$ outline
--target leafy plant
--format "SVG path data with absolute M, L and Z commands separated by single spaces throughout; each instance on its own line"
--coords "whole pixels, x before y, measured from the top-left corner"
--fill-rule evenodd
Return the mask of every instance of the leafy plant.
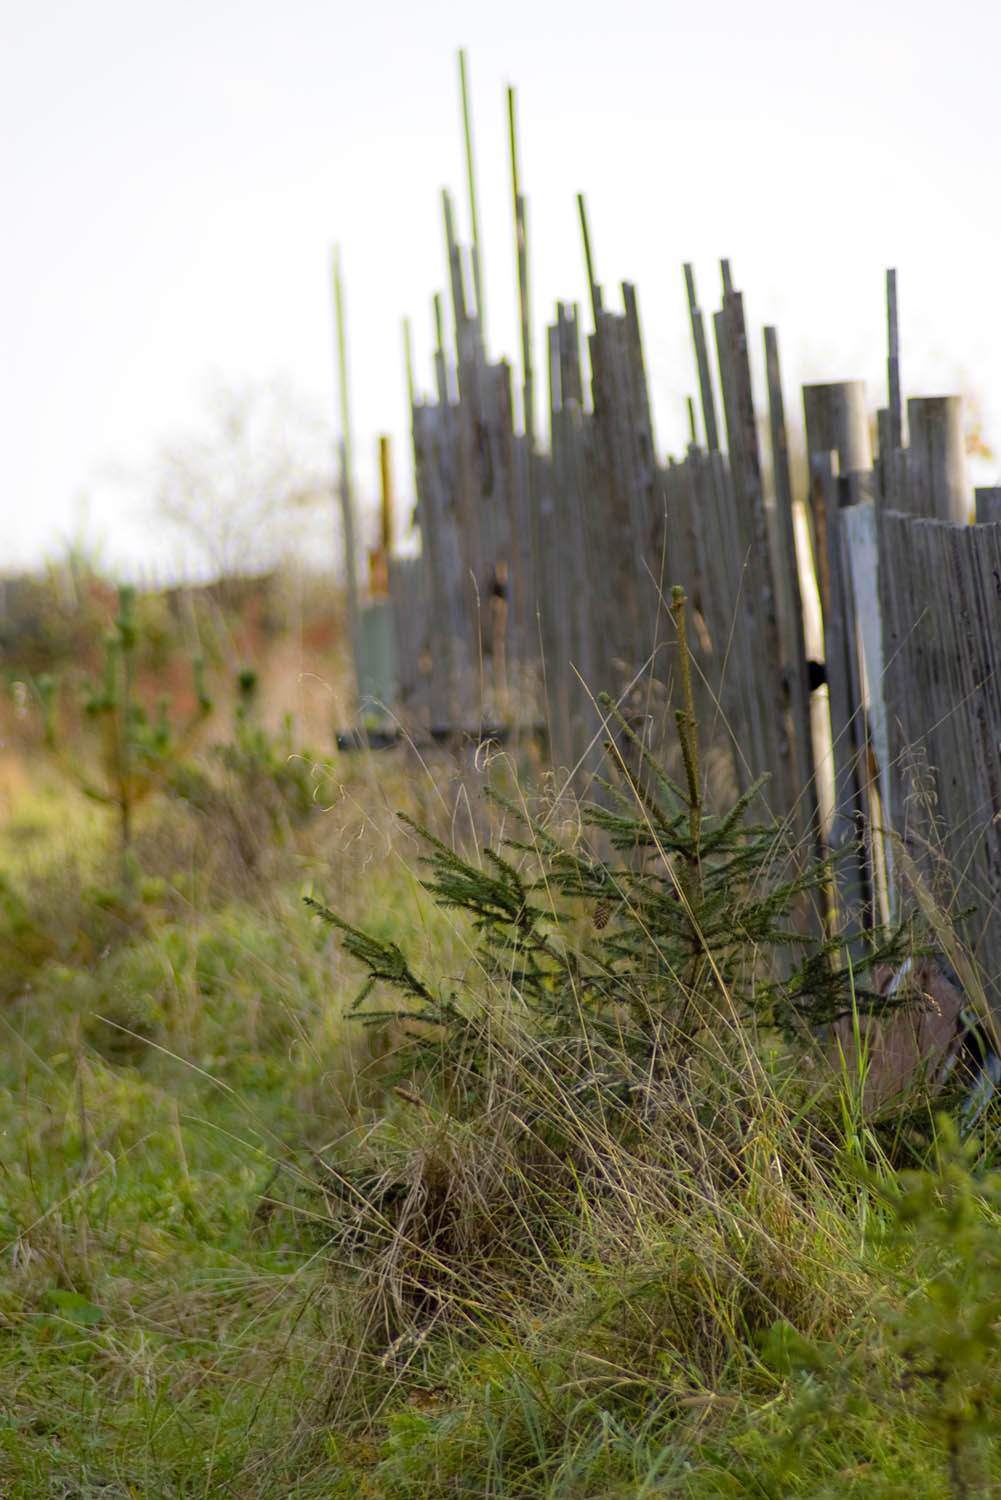
M 981 1443 L 996 1432 L 996 1413 L 1001 1394 L 1001 1242 L 999 1238 L 1001 1175 L 976 1171 L 977 1143 L 960 1141 L 954 1122 L 947 1115 L 939 1118 L 936 1158 L 930 1171 L 901 1173 L 887 1194 L 893 1215 L 892 1244 L 906 1255 L 905 1268 L 897 1277 L 901 1302 L 888 1314 L 894 1347 L 904 1365 L 902 1393 L 917 1404 L 944 1449 L 951 1492 L 959 1500 L 973 1492 Z
M 89 798 L 116 810 L 122 856 L 131 851 L 135 808 L 153 792 L 162 788 L 213 707 L 205 687 L 203 663 L 197 655 L 192 661 L 196 703 L 188 723 L 178 731 L 171 721 L 169 699 L 161 697 L 155 719 L 150 718 L 136 696 L 136 666 L 140 637 L 134 588 L 124 584 L 118 590 L 118 615 L 104 640 L 103 671 L 99 682 L 90 684 L 84 695 L 85 714 L 95 727 L 99 780 L 87 771 L 60 746 L 58 724 L 58 680 L 47 676 L 39 681 L 46 745 Z
M 200 764 L 185 762 L 170 776 L 170 791 L 199 814 L 201 823 L 216 830 L 215 844 L 230 849 L 236 886 L 260 880 L 295 831 L 303 828 L 318 813 L 318 790 L 330 772 L 330 762 L 294 746 L 292 716 L 286 715 L 281 731 L 275 734 L 262 720 L 258 710 L 259 680 L 255 669 L 246 667 L 237 674 L 235 715 L 232 738 L 214 745 L 211 757 L 203 757 Z

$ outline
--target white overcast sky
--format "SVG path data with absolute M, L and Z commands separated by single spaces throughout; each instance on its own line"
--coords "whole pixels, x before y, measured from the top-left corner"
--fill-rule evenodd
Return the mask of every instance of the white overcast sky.
M 1001 447 L 1001 317 L 998 299 L 1001 5 L 976 1 L 814 4 L 809 0 L 672 4 L 633 0 L 359 3 L 330 0 L 2 0 L 0 50 L 3 234 L 0 252 L 2 481 L 0 571 L 60 554 L 80 531 L 111 566 L 172 560 L 149 501 L 158 448 L 200 424 L 213 386 L 284 383 L 336 433 L 329 251 L 340 244 L 347 297 L 355 443 L 362 496 L 374 492 L 377 433 L 394 432 L 401 512 L 411 497 L 401 322 L 411 316 L 419 384 L 430 390 L 431 294 L 445 284 L 440 188 L 453 189 L 464 238 L 468 228 L 456 53 L 467 48 L 485 259 L 488 338 L 494 355 L 518 353 L 505 87 L 517 86 L 523 189 L 528 196 L 532 289 L 540 369 L 542 327 L 556 299 L 583 300 L 585 287 L 574 194 L 586 192 L 597 272 L 614 307 L 621 279 L 637 284 L 659 448 L 680 453 L 685 440 L 684 396 L 695 388 L 681 264 L 693 260 L 702 306 L 718 306 L 720 256 L 730 257 L 757 350 L 763 323 L 778 324 L 788 408 L 798 414 L 800 381 L 866 377 L 872 408 L 885 403 L 884 268 L 899 268 L 904 395 L 962 390 L 978 399 L 987 439 Z

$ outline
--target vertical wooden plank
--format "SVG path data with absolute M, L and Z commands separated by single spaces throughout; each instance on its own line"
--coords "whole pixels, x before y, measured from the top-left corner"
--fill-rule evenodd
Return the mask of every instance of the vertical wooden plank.
M 970 520 L 971 498 L 967 481 L 961 396 L 910 398 L 907 405 L 910 440 L 908 468 L 911 491 L 908 508 L 914 514 L 965 524 Z
M 878 499 L 888 506 L 891 502 L 892 468 L 895 451 L 892 447 L 890 434 L 891 428 L 890 413 L 888 408 L 879 408 L 876 413 L 877 423 L 877 453 L 874 458 L 874 465 L 878 478 Z
M 883 837 L 883 828 L 893 826 L 894 811 L 890 765 L 890 742 L 884 684 L 885 671 L 880 597 L 879 560 L 875 506 L 871 503 L 848 506 L 841 513 L 846 564 L 845 574 L 850 583 L 862 671 L 862 702 L 865 710 L 873 764 L 870 768 L 868 755 L 859 757 L 858 770 L 864 789 L 874 790 L 882 821 L 877 828 L 872 795 L 866 797 L 867 834 L 870 870 L 879 896 L 883 920 L 896 916 L 898 907 L 893 872 L 892 844 Z
M 671 462 L 661 476 L 667 507 L 666 574 L 661 584 L 661 595 L 669 600 L 671 589 L 676 583 L 684 588 L 691 608 L 701 611 L 703 585 L 698 564 L 690 501 L 691 489 L 686 460 L 682 464 Z M 695 639 L 693 649 L 698 647 Z
M 792 725 L 792 777 L 800 833 L 819 841 L 820 825 L 812 737 L 809 677 L 806 654 L 802 602 L 793 517 L 793 500 L 777 334 L 775 327 L 765 327 L 764 332 L 765 355 L 778 545 L 776 560 L 777 583 L 785 595 L 786 640 L 782 651 L 787 677 Z
M 713 325 L 716 348 L 723 418 L 731 469 L 734 473 L 735 482 L 739 482 L 734 468 L 735 460 L 739 466 L 739 430 L 727 332 L 725 309 L 713 314 Z
M 450 396 L 447 359 L 445 354 L 444 341 L 442 295 L 437 292 L 433 298 L 433 317 L 435 332 L 435 340 L 434 363 L 438 404 L 443 409 L 449 404 Z
M 450 194 L 444 189 L 442 195 L 443 218 L 456 340 L 459 400 L 474 393 L 470 389 L 477 361 L 474 320 L 469 315 L 461 256 L 454 225 L 454 212 Z
M 388 562 L 390 597 L 395 645 L 398 699 L 397 710 L 405 732 L 417 738 L 425 738 L 430 726 L 428 687 L 432 662 L 428 632 L 426 585 L 426 559 L 422 557 L 396 557 L 391 555 Z
M 520 174 L 517 138 L 515 92 L 511 87 L 507 89 L 511 175 L 516 241 L 516 252 L 522 351 L 523 391 L 523 417 L 524 431 L 530 450 L 534 448 L 535 434 L 535 412 L 528 260 L 527 225 L 527 205 L 520 188 Z
M 528 453 L 525 437 L 515 432 L 513 381 L 511 367 L 503 360 L 494 370 L 506 489 L 505 495 L 510 541 L 509 549 L 512 659 L 516 663 L 517 679 L 513 685 L 515 697 L 513 707 L 523 723 L 533 724 L 537 717 L 537 670 L 539 654 L 536 603 L 539 593 L 537 580 L 539 560 L 534 550 Z
M 886 663 L 884 678 L 891 756 L 890 766 L 895 832 L 932 889 L 937 888 L 937 869 L 932 855 L 937 809 L 942 803 L 941 767 L 945 761 L 944 739 L 950 733 L 948 691 L 943 694 L 940 665 L 940 624 L 936 617 L 936 592 L 928 588 L 929 569 L 935 570 L 938 563 L 928 544 L 933 523 L 882 510 L 877 517 L 880 557 L 880 584 Z
M 908 628 L 901 614 L 901 589 L 902 563 L 899 537 L 902 517 L 880 505 L 875 516 L 878 560 L 878 587 L 883 656 L 882 695 L 886 719 L 886 739 L 885 760 L 880 768 L 886 783 L 886 799 L 891 811 L 887 821 L 897 837 L 905 837 L 906 819 L 905 780 L 902 752 L 904 740 L 903 703 Z
M 561 303 L 557 310 L 560 402 L 563 426 L 563 507 L 561 519 L 568 576 L 567 612 L 571 669 L 567 677 L 571 764 L 583 761 L 585 770 L 595 770 L 598 756 L 586 752 L 598 724 L 592 698 L 607 685 L 597 681 L 598 645 L 603 637 L 604 600 L 601 589 L 601 563 L 593 516 L 588 515 L 591 489 L 587 448 L 587 424 L 582 404 L 578 317 L 577 308 Z
M 842 475 L 871 471 L 872 461 L 865 382 L 860 380 L 833 382 L 803 386 L 803 399 L 808 451 L 809 455 L 835 452 L 838 456 L 838 472 Z
M 724 454 L 718 452 L 707 454 L 700 520 L 703 527 L 703 552 L 713 570 L 717 618 L 712 631 L 715 671 L 720 707 L 731 733 L 739 784 L 744 791 L 760 773 L 763 757 L 758 695 L 754 691 L 753 653 L 754 648 L 745 595 L 746 581 L 744 554 L 739 533 L 734 483 Z
M 896 269 L 887 269 L 886 275 L 887 343 L 887 371 L 888 403 L 884 425 L 879 430 L 882 499 L 891 509 L 900 510 L 906 508 L 907 460 L 904 444 L 899 348 L 899 332 Z
M 752 642 L 752 684 L 759 701 L 754 716 L 757 726 L 755 750 L 759 765 L 770 769 L 774 778 L 768 796 L 773 810 L 784 816 L 793 805 L 799 789 L 794 788 L 789 734 L 781 676 L 773 667 L 782 659 L 776 605 L 776 589 L 769 550 L 756 417 L 753 398 L 742 293 L 734 290 L 728 261 L 722 264 L 724 289 L 723 310 L 716 327 L 724 392 L 724 407 L 737 510 L 737 520 L 745 571 L 744 596 L 746 622 Z
M 448 724 L 453 674 L 453 646 L 451 613 L 448 606 L 445 547 L 436 491 L 436 436 L 443 408 L 418 403 L 413 410 L 413 439 L 418 520 L 422 541 L 422 559 L 426 570 L 428 684 L 427 699 L 429 725 Z
M 979 524 L 1001 522 L 1001 486 L 990 487 L 976 487 L 974 492 L 975 502 L 975 521 Z
M 566 558 L 569 513 L 560 372 L 559 324 L 547 328 L 548 377 L 550 417 L 550 470 L 551 486 L 542 512 L 544 585 L 540 593 L 540 613 L 542 630 L 550 744 L 554 764 L 569 767 L 572 760 L 569 677 L 572 646 L 569 613 L 572 603 L 568 596 Z
M 847 639 L 848 612 L 841 566 L 839 498 L 836 454 L 814 454 L 811 460 L 811 486 L 815 494 L 817 514 L 824 514 L 829 604 L 824 613 L 824 636 L 835 791 L 833 821 L 827 832 L 828 845 L 836 854 L 861 838 L 861 819 L 856 740 L 859 706 L 853 699 L 848 652 L 855 644 Z M 860 922 L 868 904 L 868 894 L 858 859 L 845 855 L 838 866 L 838 889 L 843 921 Z
M 994 991 L 993 1004 L 998 1005 L 998 915 L 1001 910 L 1001 855 L 995 818 L 1001 811 L 1001 759 L 998 747 L 1001 722 L 993 711 L 996 700 L 988 685 L 993 670 L 986 644 L 990 607 L 983 560 L 986 553 L 984 532 L 965 526 L 946 526 L 938 529 L 948 553 L 956 631 L 957 733 L 959 757 L 954 780 L 956 802 L 950 820 L 959 835 L 954 856 L 959 881 L 958 903 L 976 908 L 966 924 L 972 947 Z
M 837 454 L 838 474 L 867 472 L 872 468 L 864 381 L 842 382 L 805 385 L 802 390 L 806 431 L 808 464 L 830 452 Z M 837 559 L 829 556 L 827 519 L 823 512 L 826 489 L 811 482 L 810 495 L 811 538 L 816 564 L 822 611 L 827 611 L 830 603 L 830 576 Z
M 743 493 L 739 498 L 746 512 L 746 531 L 750 547 L 750 573 L 753 592 L 752 603 L 758 656 L 756 674 L 762 705 L 767 761 L 775 777 L 770 792 L 774 810 L 784 816 L 794 804 L 800 788 L 794 786 L 784 688 L 775 666 L 782 656 L 777 609 L 777 589 L 770 550 L 761 473 L 760 447 L 753 393 L 742 293 L 733 289 L 731 283 L 723 299 L 739 424 Z M 730 282 L 729 263 L 725 263 L 725 284 Z
M 451 608 L 462 606 L 453 623 L 461 635 L 461 645 L 455 648 L 451 699 L 465 722 L 479 721 L 481 714 L 470 696 L 473 679 L 472 662 L 482 664 L 484 643 L 489 630 L 489 587 L 497 552 L 492 506 L 485 502 L 482 485 L 483 469 L 489 467 L 489 435 L 484 424 L 480 388 L 481 362 L 479 358 L 474 320 L 469 316 L 461 255 L 455 232 L 453 206 L 447 190 L 442 192 L 442 208 L 456 344 L 456 400 L 442 404 L 437 451 L 441 486 L 442 524 L 447 524 L 447 536 L 458 545 L 458 559 L 450 565 L 446 582 Z M 442 317 L 440 298 L 435 301 L 439 398 L 445 385 Z
M 693 343 L 695 352 L 707 450 L 718 451 L 719 442 L 715 403 L 712 386 L 707 346 L 702 312 L 697 303 L 692 264 L 685 263 L 684 271 Z
M 975 691 L 970 651 L 971 603 L 958 552 L 954 526 L 920 518 L 913 526 L 922 547 L 924 578 L 938 581 L 939 587 L 926 590 L 925 657 L 932 692 L 923 701 L 924 715 L 931 714 L 933 755 L 932 764 L 938 778 L 937 841 L 944 866 L 952 872 L 952 880 L 962 884 L 961 871 L 972 862 L 977 863 L 983 830 L 970 824 L 970 814 L 978 799 L 978 772 L 971 718 Z
M 621 332 L 626 403 L 624 430 L 621 435 L 626 480 L 634 497 L 633 508 L 634 544 L 637 560 L 637 589 L 647 598 L 641 614 L 641 626 L 645 634 L 638 645 L 644 654 L 650 651 L 657 637 L 663 609 L 664 581 L 660 574 L 665 555 L 666 502 L 662 476 L 656 458 L 656 447 L 648 389 L 636 292 L 632 283 L 623 282 L 621 287 L 624 310 Z
M 988 872 L 988 904 L 991 917 L 982 958 L 982 967 L 987 978 L 988 996 L 995 1017 L 1001 1016 L 1001 827 L 1001 524 L 986 525 L 967 529 L 962 532 L 963 544 L 975 554 L 980 616 L 978 639 L 982 655 L 982 672 L 984 756 L 989 770 L 990 815 L 983 824 Z
M 339 497 L 341 516 L 345 572 L 348 596 L 348 607 L 357 692 L 361 695 L 364 667 L 361 657 L 361 615 L 357 571 L 357 546 L 354 515 L 353 453 L 348 382 L 347 338 L 339 248 L 335 247 L 333 255 L 333 284 L 335 311 L 336 351 L 341 424 Z
M 897 274 L 895 269 L 887 269 L 886 275 L 887 332 L 888 342 L 887 374 L 888 380 L 889 450 L 894 453 L 903 447 L 903 420 L 900 375 L 898 312 L 897 295 Z
M 506 544 L 503 560 L 506 566 L 506 580 L 498 578 L 498 585 L 506 587 L 507 607 L 507 636 L 509 675 L 513 672 L 518 679 L 513 685 L 515 696 L 514 711 L 519 713 L 520 677 L 526 670 L 530 654 L 528 639 L 528 601 L 533 589 L 530 572 L 532 562 L 528 546 L 529 528 L 528 517 L 523 512 L 524 496 L 519 487 L 510 367 L 505 360 L 489 368 L 489 377 L 493 383 L 492 404 L 497 436 L 496 451 L 499 470 L 496 487 L 505 515 Z
M 608 661 L 617 663 L 617 678 L 630 677 L 642 658 L 644 633 L 641 622 L 641 596 L 638 588 L 636 544 L 636 496 L 625 471 L 622 442 L 627 422 L 625 402 L 624 349 L 621 334 L 622 319 L 600 308 L 595 331 L 588 339 L 591 367 L 594 449 L 597 468 L 595 478 L 602 523 L 605 561 L 606 635 L 605 651 Z M 616 691 L 615 683 L 608 683 L 608 691 Z
M 580 361 L 579 309 L 576 304 L 559 303 L 557 312 L 560 337 L 561 389 L 564 406 L 573 401 L 583 411 L 584 400 Z

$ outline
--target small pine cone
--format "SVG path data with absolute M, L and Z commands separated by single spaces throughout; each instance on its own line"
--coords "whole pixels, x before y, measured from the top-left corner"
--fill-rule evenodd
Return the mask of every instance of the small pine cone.
M 611 911 L 610 907 L 604 904 L 599 904 L 595 909 L 593 915 L 593 923 L 596 929 L 601 930 L 607 925 L 611 915 Z

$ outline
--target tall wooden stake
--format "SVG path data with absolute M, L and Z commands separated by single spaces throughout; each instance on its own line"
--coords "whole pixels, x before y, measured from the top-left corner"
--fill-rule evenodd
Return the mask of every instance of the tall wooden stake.
M 592 315 L 597 328 L 598 313 L 602 310 L 602 295 L 600 286 L 595 281 L 588 221 L 585 200 L 582 193 L 578 193 L 577 200 L 582 236 L 586 271 L 592 308 Z
M 684 272 L 693 342 L 696 358 L 707 450 L 711 452 L 718 451 L 719 443 L 717 420 L 711 379 L 707 345 L 702 313 L 697 303 L 692 264 L 685 263 Z
M 363 690 L 363 676 L 361 660 L 361 632 L 354 515 L 353 461 L 349 403 L 346 345 L 346 331 L 339 249 L 335 246 L 333 256 L 333 279 L 336 326 L 336 344 L 341 426 L 340 454 L 341 464 L 339 491 L 350 625 L 357 689 L 360 698 Z
M 520 189 L 514 88 L 507 89 L 512 187 L 515 223 L 520 316 L 521 322 L 523 369 L 523 411 L 524 429 L 530 457 L 534 451 L 535 437 L 534 386 L 528 274 L 526 204 Z
M 403 333 L 405 364 L 408 404 L 408 426 L 412 423 L 413 409 L 415 402 L 415 384 L 413 364 L 411 330 L 409 317 L 403 319 Z
M 392 551 L 394 540 L 394 520 L 395 502 L 390 435 L 379 435 L 379 447 L 381 491 L 380 544 L 387 559 Z
M 902 425 L 902 407 L 900 377 L 896 269 L 888 269 L 886 273 L 887 320 L 888 338 L 888 381 L 890 424 L 890 442 L 894 453 L 903 446 Z
M 485 312 L 475 172 L 466 66 L 466 56 L 464 48 L 458 54 L 465 149 L 472 244 L 472 257 L 473 288 L 475 299 L 479 341 L 482 348 L 485 343 Z

